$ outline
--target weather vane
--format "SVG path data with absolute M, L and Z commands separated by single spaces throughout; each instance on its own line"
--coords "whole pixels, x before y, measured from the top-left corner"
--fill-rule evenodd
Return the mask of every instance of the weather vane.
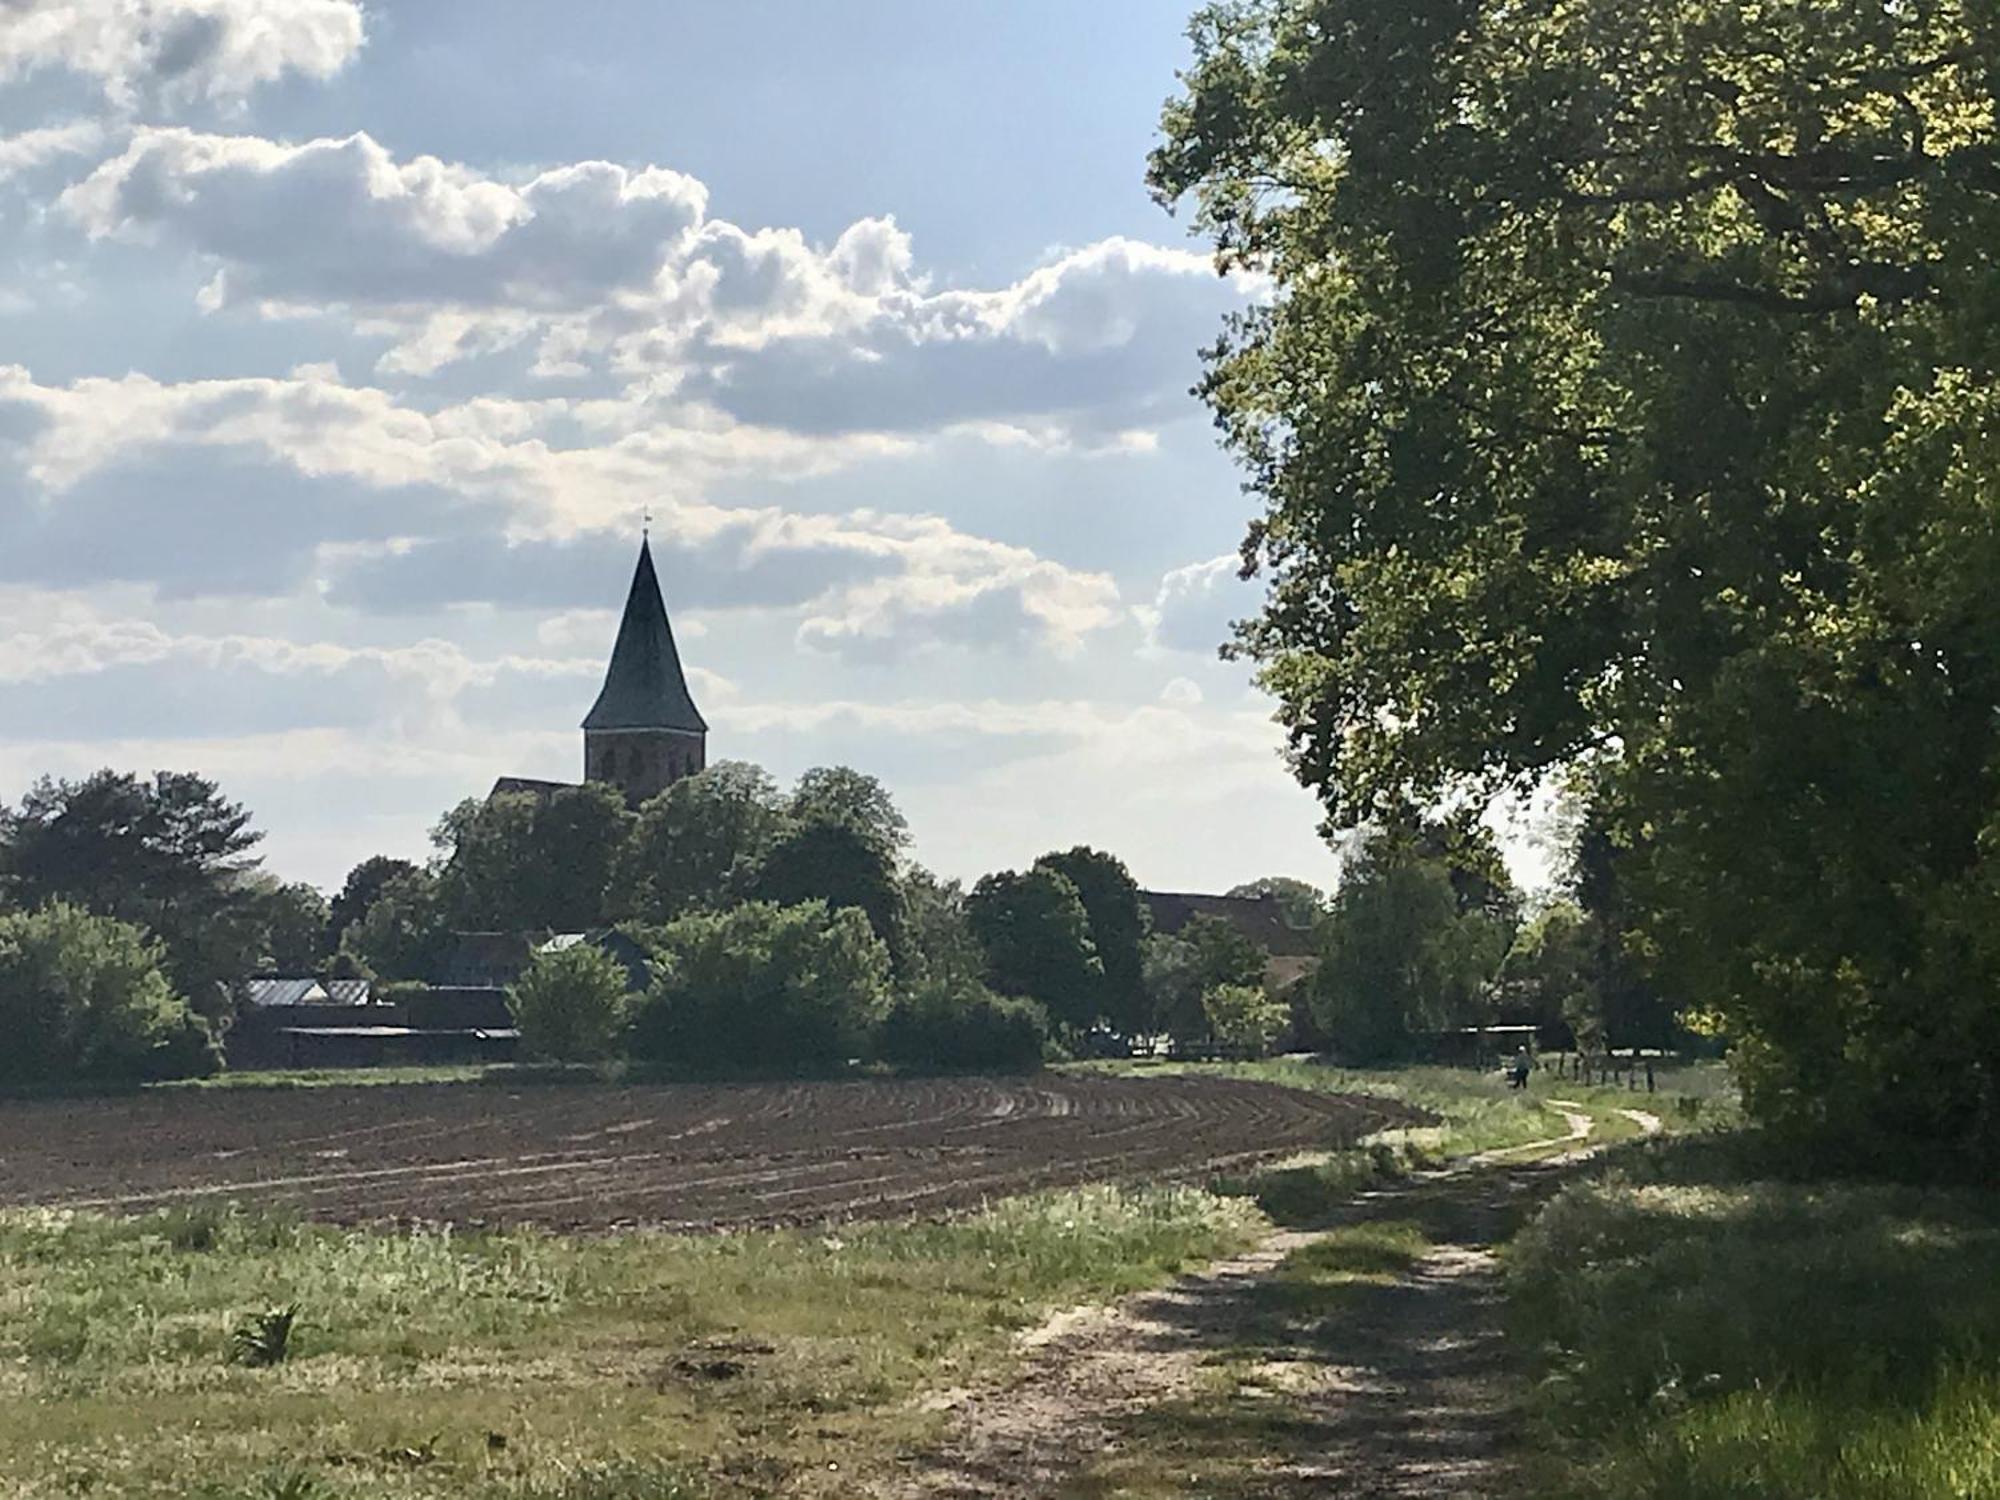
M 651 510 L 648 506 L 642 512 L 642 540 L 649 540 L 650 532 L 650 524 L 653 518 Z

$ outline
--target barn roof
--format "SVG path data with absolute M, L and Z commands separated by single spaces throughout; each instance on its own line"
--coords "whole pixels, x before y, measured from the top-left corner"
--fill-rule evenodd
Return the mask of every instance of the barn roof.
M 690 696 L 666 612 L 648 542 L 643 542 L 602 691 L 583 723 L 584 730 L 661 729 L 706 733 L 707 726 Z
M 331 1003 L 331 998 L 318 980 L 311 976 L 276 977 L 266 976 L 245 980 L 244 996 L 247 1004 L 259 1008 Z
M 1272 896 L 1242 897 L 1179 892 L 1141 892 L 1150 910 L 1155 931 L 1171 935 L 1178 932 L 1197 917 L 1204 916 L 1226 921 L 1271 956 L 1307 958 L 1317 955 L 1313 932 L 1291 926 L 1284 918 L 1282 905 Z

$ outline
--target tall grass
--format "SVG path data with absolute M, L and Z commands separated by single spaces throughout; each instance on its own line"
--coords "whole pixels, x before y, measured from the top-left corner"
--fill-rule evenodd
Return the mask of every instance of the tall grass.
M 1554 1453 L 1604 1461 L 1552 1465 L 1547 1493 L 1687 1500 L 1741 1497 L 1853 1497 L 1857 1500 L 1953 1500 L 2000 1495 L 2000 1195 L 1847 1183 L 1805 1185 L 1733 1178 L 1715 1152 L 1650 1151 L 1625 1170 L 1565 1190 L 1510 1250 L 1510 1276 L 1521 1332 L 1547 1352 L 1538 1410 Z
M 1252 1206 L 1191 1190 L 1094 1187 L 1012 1200 L 950 1222 L 696 1236 L 648 1233 L 578 1239 L 530 1231 L 348 1230 L 222 1207 L 121 1220 L 67 1212 L 0 1212 L 0 1495 L 469 1496 L 500 1500 L 583 1500 L 771 1493 L 799 1475 L 883 1463 L 923 1425 L 909 1398 L 918 1390 L 968 1379 L 1053 1307 L 1116 1296 L 1250 1243 L 1265 1227 Z M 283 1361 L 253 1367 L 233 1358 L 232 1334 L 272 1308 L 299 1307 Z

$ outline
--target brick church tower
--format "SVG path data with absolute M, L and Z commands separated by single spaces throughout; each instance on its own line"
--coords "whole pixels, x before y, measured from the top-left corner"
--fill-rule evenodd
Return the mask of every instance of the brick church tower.
M 674 782 L 704 767 L 706 726 L 689 693 L 665 609 L 648 541 L 643 542 L 602 691 L 584 721 L 586 780 L 619 786 L 635 806 Z

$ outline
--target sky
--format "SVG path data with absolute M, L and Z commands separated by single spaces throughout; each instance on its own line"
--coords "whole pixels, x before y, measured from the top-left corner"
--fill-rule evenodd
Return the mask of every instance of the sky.
M 1217 275 L 1204 246 L 1145 191 L 1144 162 L 1186 51 L 1187 0 L 591 0 L 0 0 L 0 803 L 45 774 L 196 769 L 253 810 L 273 872 L 331 887 L 368 854 L 422 857 L 439 814 L 504 774 L 573 779 L 647 512 L 669 609 L 715 759 L 753 759 L 786 783 L 811 765 L 849 764 L 882 777 L 908 816 L 918 861 L 964 880 L 1082 842 L 1118 853 L 1145 886 L 1211 891 L 1273 873 L 1332 883 L 1316 802 L 1289 777 L 1270 701 L 1216 648 L 1260 598 L 1233 556 L 1254 507 L 1195 397 L 1200 347 L 1263 289 Z

